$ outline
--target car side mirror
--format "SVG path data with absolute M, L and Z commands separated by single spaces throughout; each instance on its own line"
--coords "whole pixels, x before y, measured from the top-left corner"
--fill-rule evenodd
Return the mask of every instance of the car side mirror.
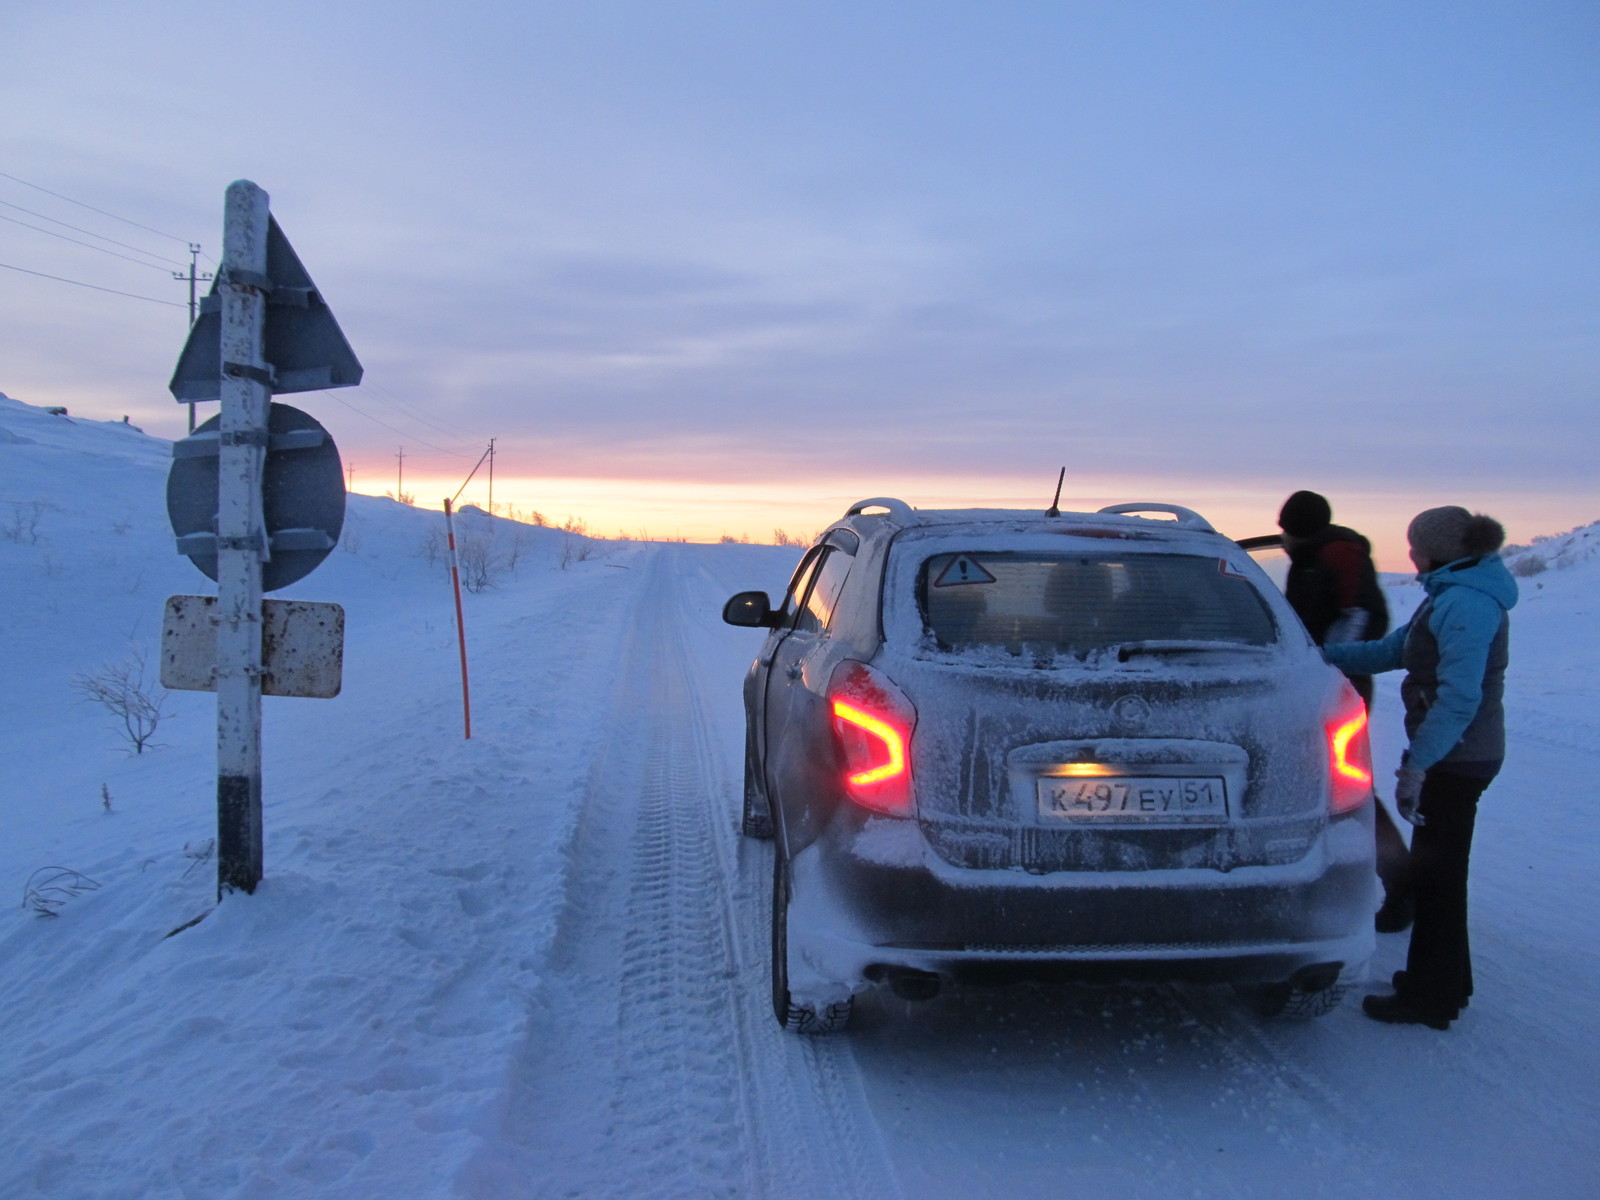
M 778 614 L 773 613 L 768 595 L 760 591 L 749 591 L 736 594 L 728 600 L 723 609 L 722 618 L 728 624 L 741 627 L 774 627 L 778 622 Z

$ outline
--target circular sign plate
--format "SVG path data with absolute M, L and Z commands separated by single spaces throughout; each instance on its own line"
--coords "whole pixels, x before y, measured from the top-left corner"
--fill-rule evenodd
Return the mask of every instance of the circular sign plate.
M 290 530 L 322 531 L 335 544 L 342 530 L 346 498 L 342 462 L 332 438 L 313 417 L 287 404 L 271 403 L 269 411 L 269 438 L 306 429 L 322 433 L 321 443 L 306 449 L 268 449 L 265 460 L 263 502 L 267 537 Z M 179 538 L 196 533 L 217 533 L 219 456 L 175 457 L 167 481 L 167 508 L 174 532 Z M 262 591 L 268 593 L 298 581 L 320 565 L 333 548 L 331 544 L 323 549 L 278 549 L 262 565 Z M 196 566 L 212 580 L 217 580 L 217 556 L 214 548 L 188 554 Z M 205 422 L 195 431 L 196 435 L 219 430 L 219 415 Z

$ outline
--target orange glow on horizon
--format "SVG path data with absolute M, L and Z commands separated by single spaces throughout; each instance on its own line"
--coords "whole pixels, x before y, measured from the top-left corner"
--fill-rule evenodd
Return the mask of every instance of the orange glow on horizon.
M 496 514 L 529 521 L 538 513 L 552 527 L 578 521 L 591 536 L 655 541 L 715 542 L 724 538 L 770 545 L 779 533 L 806 543 L 858 501 L 869 496 L 896 496 L 919 508 L 1004 508 L 1045 511 L 1054 489 L 1054 470 L 1034 490 L 1030 479 L 996 476 L 931 476 L 832 477 L 791 480 L 778 474 L 754 480 L 540 477 L 496 474 L 493 497 Z M 1426 507 L 1459 501 L 1476 511 L 1487 511 L 1513 528 L 1512 542 L 1565 531 L 1593 517 L 1583 512 L 1570 516 L 1553 512 L 1548 498 L 1483 495 L 1460 497 L 1432 494 L 1339 492 L 1328 487 L 1336 523 L 1356 529 L 1371 539 L 1380 571 L 1411 575 L 1403 533 L 1411 516 Z M 1175 503 L 1196 510 L 1226 536 L 1243 537 L 1277 532 L 1276 514 L 1290 488 L 1169 479 L 1158 483 L 1129 476 L 1072 480 L 1070 474 L 1060 502 L 1063 511 L 1091 512 L 1106 505 L 1139 500 Z M 406 470 L 403 489 L 422 508 L 437 509 L 461 487 L 461 477 Z M 366 473 L 356 461 L 353 482 L 356 493 L 392 496 L 396 473 Z M 487 479 L 481 472 L 462 493 L 456 504 L 488 507 Z

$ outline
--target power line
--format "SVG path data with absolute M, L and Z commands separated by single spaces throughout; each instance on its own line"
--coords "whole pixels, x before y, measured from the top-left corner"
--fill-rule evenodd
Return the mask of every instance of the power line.
M 7 221 L 28 229 L 106 254 L 160 271 L 170 271 L 168 267 L 144 261 L 125 254 L 73 238 L 23 222 L 15 218 L 0 214 L 0 221 Z
M 111 213 L 70 197 L 4 172 L 0 172 L 0 178 L 4 178 L 66 201 L 99 214 L 172 240 L 187 244 L 188 240 L 153 228 L 127 218 Z
M 449 450 L 407 433 L 388 423 L 358 408 L 335 393 L 324 391 L 325 395 L 360 415 L 403 437 L 422 444 L 441 453 L 454 457 L 463 458 L 471 457 L 470 453 L 463 453 Z
M 139 247 L 117 241 L 93 232 L 13 203 L 0 200 L 0 205 L 49 222 L 122 248 L 134 251 L 165 262 L 182 265 L 178 260 L 166 259 L 153 252 L 146 252 Z
M 423 416 L 414 408 L 393 393 L 375 384 L 363 383 L 364 387 L 387 400 L 400 409 L 412 419 L 439 432 L 454 436 L 463 436 L 458 429 L 444 427 Z
M 36 276 L 112 294 L 180 308 L 185 306 L 180 303 L 161 300 L 115 290 L 14 266 L 10 264 L 0 263 L 0 267 Z

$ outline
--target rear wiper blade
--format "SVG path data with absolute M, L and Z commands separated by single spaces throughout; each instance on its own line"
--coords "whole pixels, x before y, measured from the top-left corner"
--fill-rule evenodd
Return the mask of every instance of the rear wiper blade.
M 1140 641 L 1121 643 L 1116 648 L 1119 661 L 1125 662 L 1135 655 L 1149 655 L 1194 653 L 1267 653 L 1270 647 L 1245 643 L 1182 639 L 1149 639 Z

